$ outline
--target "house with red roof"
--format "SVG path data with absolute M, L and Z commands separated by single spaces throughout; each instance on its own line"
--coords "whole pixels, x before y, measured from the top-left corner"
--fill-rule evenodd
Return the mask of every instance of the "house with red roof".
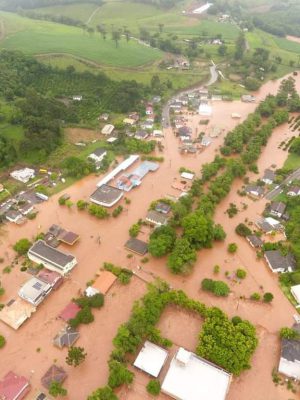
M 0 381 L 0 400 L 19 400 L 24 399 L 30 390 L 30 383 L 25 377 L 17 375 L 14 372 L 10 371 Z

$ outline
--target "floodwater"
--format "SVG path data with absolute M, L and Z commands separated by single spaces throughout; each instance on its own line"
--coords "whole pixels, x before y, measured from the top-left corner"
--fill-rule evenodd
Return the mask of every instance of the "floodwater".
M 125 210 L 118 218 L 100 221 L 83 211 L 79 212 L 74 205 L 71 209 L 58 205 L 57 201 L 60 194 L 37 206 L 40 212 L 35 220 L 29 221 L 23 226 L 6 225 L 0 237 L 0 255 L 5 258 L 3 267 L 11 263 L 14 257 L 12 246 L 19 239 L 25 237 L 33 239 L 37 233 L 46 231 L 51 224 L 55 223 L 80 234 L 80 241 L 73 247 L 60 246 L 64 249 L 77 256 L 78 264 L 62 287 L 52 293 L 38 309 L 34 316 L 16 332 L 1 323 L 0 332 L 7 338 L 7 344 L 1 351 L 0 377 L 11 369 L 30 378 L 33 389 L 40 389 L 40 378 L 53 362 L 64 367 L 69 375 L 65 383 L 68 393 L 67 400 L 84 400 L 89 393 L 106 382 L 108 371 L 106 363 L 112 347 L 112 339 L 121 323 L 127 320 L 134 300 L 142 296 L 146 289 L 145 281 L 151 281 L 156 275 L 166 280 L 175 288 L 181 288 L 190 296 L 208 305 L 218 306 L 231 316 L 238 315 L 249 320 L 256 325 L 260 342 L 252 361 L 252 369 L 242 374 L 240 378 L 234 379 L 227 400 L 285 400 L 291 396 L 283 387 L 275 387 L 271 379 L 272 368 L 278 364 L 279 348 L 278 331 L 283 326 L 291 326 L 295 311 L 278 287 L 277 278 L 268 269 L 263 261 L 257 261 L 255 252 L 244 239 L 237 236 L 234 231 L 236 225 L 247 218 L 254 222 L 264 208 L 265 200 L 255 201 L 239 197 L 237 191 L 243 183 L 236 180 L 229 195 L 217 208 L 215 220 L 223 225 L 227 235 L 225 243 L 219 243 L 212 249 L 201 251 L 193 271 L 189 276 L 173 276 L 167 269 L 165 259 L 157 260 L 152 259 L 146 264 L 140 264 L 139 257 L 126 258 L 128 253 L 124 248 L 129 227 L 139 219 L 145 217 L 148 206 L 152 201 L 168 194 L 180 194 L 170 187 L 175 179 L 179 180 L 179 168 L 183 166 L 199 173 L 202 164 L 213 160 L 226 132 L 240 122 L 231 118 L 231 113 L 238 112 L 242 120 L 255 109 L 256 104 L 235 102 L 214 102 L 210 126 L 219 126 L 225 130 L 207 149 L 196 155 L 183 155 L 178 152 L 178 140 L 169 128 L 165 130 L 164 149 L 164 161 L 157 172 L 148 174 L 144 179 L 141 186 L 125 195 L 132 201 L 127 206 L 123 198 L 121 202 Z M 134 270 L 141 278 L 135 277 L 127 288 L 116 283 L 107 295 L 105 306 L 99 311 L 95 311 L 95 320 L 91 325 L 80 327 L 81 336 L 77 343 L 85 348 L 88 354 L 86 361 L 75 369 L 65 364 L 66 350 L 57 350 L 52 344 L 52 339 L 64 324 L 55 318 L 69 301 L 85 288 L 87 282 L 94 277 L 105 260 Z M 247 278 L 241 283 L 227 279 L 232 291 L 228 298 L 221 300 L 199 290 L 202 278 L 213 277 L 213 267 L 216 263 L 222 267 L 217 279 L 226 280 L 225 271 L 231 275 L 240 266 L 248 272 Z M 283 166 L 287 153 L 277 147 L 282 140 L 292 136 L 287 125 L 276 129 L 258 162 L 260 173 L 272 164 Z M 7 291 L 0 302 L 6 303 L 12 298 L 16 298 L 18 289 L 30 277 L 16 266 L 10 274 L 1 274 L 0 280 Z M 89 176 L 76 183 L 65 191 L 70 194 L 74 203 L 80 199 L 88 200 L 90 194 L 95 190 L 99 177 Z M 243 299 L 255 292 L 271 291 L 274 295 L 272 306 Z M 121 390 L 121 399 L 147 399 L 138 383 L 130 390 Z M 169 330 L 173 340 L 175 331 L 170 319 L 170 310 L 162 315 L 160 324 L 167 338 Z M 280 81 L 272 81 L 263 86 L 257 94 L 258 101 L 270 93 L 276 93 Z M 196 115 L 187 115 L 195 135 L 204 129 L 199 124 L 200 117 Z M 236 204 L 241 210 L 231 221 L 225 212 L 231 202 Z M 178 336 L 176 344 L 180 345 L 180 338 L 184 338 L 186 323 L 177 323 Z M 233 256 L 228 254 L 226 249 L 229 242 L 238 243 L 238 253 Z M 148 238 L 148 231 L 144 228 L 139 239 Z M 189 322 L 192 332 L 200 321 Z M 247 210 L 242 210 L 241 202 L 248 204 Z M 300 91 L 300 77 L 297 77 L 297 86 Z M 96 240 L 101 235 L 101 246 Z M 194 340 L 190 349 L 196 346 Z M 141 270 L 136 269 L 138 265 L 142 266 Z

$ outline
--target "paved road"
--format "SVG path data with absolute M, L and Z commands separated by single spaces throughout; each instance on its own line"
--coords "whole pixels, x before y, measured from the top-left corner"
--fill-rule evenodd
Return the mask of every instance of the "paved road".
M 287 177 L 279 186 L 268 192 L 265 196 L 266 199 L 271 200 L 273 199 L 280 194 L 283 189 L 283 186 L 287 184 L 288 184 L 289 181 L 293 180 L 300 179 L 300 168 L 299 168 Z
M 195 87 L 190 89 L 179 92 L 170 99 L 169 100 L 164 106 L 162 112 L 162 124 L 163 128 L 168 128 L 170 125 L 170 121 L 169 104 L 177 98 L 181 96 L 197 90 L 197 87 Z M 213 65 L 209 67 L 210 71 L 210 77 L 206 84 L 205 82 L 199 86 L 199 89 L 203 87 L 204 86 L 209 86 L 216 82 L 218 78 L 218 75 L 217 66 L 212 62 Z

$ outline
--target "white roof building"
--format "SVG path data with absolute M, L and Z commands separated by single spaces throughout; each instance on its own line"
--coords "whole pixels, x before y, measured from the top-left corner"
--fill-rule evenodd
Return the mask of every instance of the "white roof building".
M 212 107 L 206 102 L 201 102 L 200 106 L 199 107 L 199 114 L 202 116 L 211 116 L 212 114 Z
M 300 284 L 296 285 L 295 285 L 291 287 L 291 292 L 293 296 L 299 305 L 300 303 Z
M 110 124 L 106 124 L 103 128 L 101 132 L 101 133 L 105 135 L 109 135 L 113 132 L 114 128 L 114 125 Z
M 169 369 L 162 384 L 162 392 L 163 392 L 178 400 L 225 400 L 226 396 L 228 392 L 231 380 L 231 375 L 222 369 L 186 350 L 180 347 L 172 360 Z
M 193 180 L 194 176 L 194 174 L 192 173 L 186 172 L 182 172 L 181 175 L 182 178 L 190 180 Z
M 152 376 L 156 378 L 159 374 L 166 361 L 168 356 L 168 352 L 162 348 L 146 340 L 143 347 L 139 353 L 134 363 L 134 366 L 142 370 Z
M 50 292 L 51 292 L 52 288 L 50 284 L 44 282 L 37 278 L 33 277 L 23 285 L 20 289 L 18 293 L 20 297 L 35 306 L 39 305 Z
M 24 169 L 17 170 L 10 173 L 10 176 L 15 179 L 23 183 L 26 183 L 31 179 L 35 177 L 35 171 L 32 169 L 28 168 L 24 168 Z

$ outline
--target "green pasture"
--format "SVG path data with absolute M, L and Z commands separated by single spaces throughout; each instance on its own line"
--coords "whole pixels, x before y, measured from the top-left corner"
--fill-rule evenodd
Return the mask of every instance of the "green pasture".
M 39 14 L 46 14 L 56 16 L 64 16 L 72 18 L 79 21 L 86 22 L 92 14 L 98 7 L 96 4 L 86 3 L 80 4 L 58 5 L 57 6 L 45 7 L 38 8 L 31 10 Z

